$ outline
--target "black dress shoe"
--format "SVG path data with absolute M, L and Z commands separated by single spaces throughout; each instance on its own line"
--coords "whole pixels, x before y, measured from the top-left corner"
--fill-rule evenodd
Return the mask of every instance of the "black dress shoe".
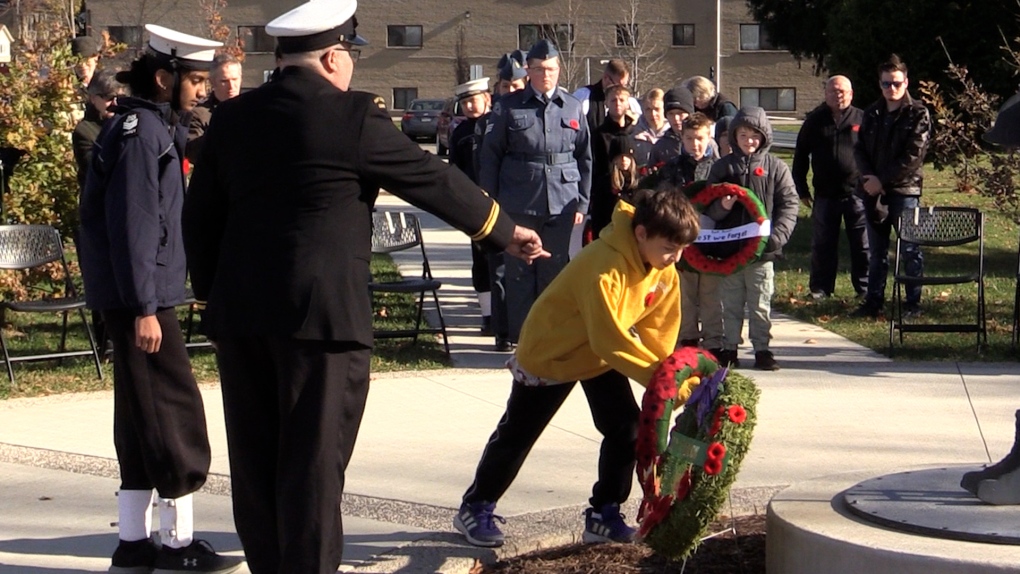
M 496 338 L 495 349 L 498 352 L 512 352 L 516 348 L 516 344 L 508 339 L 504 338 Z

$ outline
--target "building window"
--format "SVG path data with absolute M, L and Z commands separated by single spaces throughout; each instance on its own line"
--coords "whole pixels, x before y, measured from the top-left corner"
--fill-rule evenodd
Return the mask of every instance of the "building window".
M 412 101 L 418 97 L 418 88 L 399 87 L 401 88 L 393 88 L 393 109 L 407 109 Z
M 740 103 L 741 107 L 748 106 L 757 106 L 762 108 L 767 111 L 796 111 L 796 88 L 740 88 Z
M 525 25 L 519 25 L 519 49 L 527 51 L 537 42 L 542 39 L 547 39 L 551 40 L 560 52 L 568 53 L 571 52 L 574 41 L 573 28 L 571 24 L 529 24 Z
M 423 44 L 422 25 L 387 25 L 387 47 L 400 47 L 421 48 Z
M 746 51 L 776 50 L 777 48 L 773 45 L 764 28 L 759 24 L 740 24 L 740 50 Z
M 113 41 L 125 44 L 130 48 L 140 48 L 142 45 L 142 26 L 108 26 L 108 32 Z
M 275 49 L 275 38 L 266 33 L 264 26 L 238 26 L 237 33 L 238 37 L 242 44 L 245 53 L 272 53 Z
M 672 29 L 672 46 L 695 46 L 695 24 L 673 24 Z
M 638 24 L 616 24 L 616 45 L 619 47 L 633 47 L 637 46 L 638 38 Z

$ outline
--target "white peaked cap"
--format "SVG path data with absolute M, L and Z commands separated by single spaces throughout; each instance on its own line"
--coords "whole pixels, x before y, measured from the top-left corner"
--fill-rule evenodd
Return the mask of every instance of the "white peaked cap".
M 356 33 L 357 20 L 354 15 L 357 8 L 357 0 L 311 0 L 279 16 L 265 26 L 266 33 L 277 38 L 282 53 L 307 52 L 345 42 L 356 45 L 363 45 L 368 43 Z
M 176 59 L 187 65 L 202 68 L 208 68 L 215 56 L 216 49 L 223 46 L 222 43 L 183 33 L 161 26 L 146 23 L 145 28 L 149 33 L 148 47 L 158 54 Z
M 485 77 L 463 83 L 455 87 L 454 92 L 456 97 L 461 98 L 467 97 L 479 93 L 489 92 L 489 78 Z

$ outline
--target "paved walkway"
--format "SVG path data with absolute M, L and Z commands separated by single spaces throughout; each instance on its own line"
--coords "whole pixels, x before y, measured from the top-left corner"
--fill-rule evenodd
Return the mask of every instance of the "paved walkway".
M 823 475 L 867 469 L 879 474 L 906 466 L 983 462 L 1001 457 L 1012 445 L 1014 412 L 1020 405 L 1020 385 L 1016 364 L 896 363 L 819 328 L 777 316 L 774 327 L 774 351 L 784 370 L 764 373 L 749 371 L 762 389 L 758 429 L 732 495 L 734 512 L 762 512 L 771 494 L 788 484 Z M 470 286 L 468 240 L 431 217 L 423 216 L 428 252 L 435 274 L 443 279 L 442 305 L 449 324 L 455 369 L 375 375 L 356 453 L 349 469 L 344 504 L 346 546 L 343 570 L 362 573 L 466 573 L 474 559 L 493 560 L 497 553 L 464 545 L 449 524 L 486 440 L 502 412 L 510 381 L 501 366 L 507 355 L 492 352 L 490 339 L 477 336 L 477 312 Z M 108 392 L 0 401 L 0 574 L 27 573 L 105 572 L 115 542 L 117 470 L 112 439 L 112 397 Z M 594 478 L 599 439 L 581 393 L 573 393 L 540 441 L 498 509 L 507 519 L 508 545 L 500 552 L 513 553 L 578 539 L 582 525 L 582 513 Z M 231 520 L 227 461 L 220 395 L 216 385 L 203 388 L 214 456 L 210 482 L 196 497 L 196 524 L 204 537 L 222 551 L 241 553 Z M 383 195 L 380 209 L 409 209 L 399 200 Z M 414 257 L 399 256 L 398 262 L 410 266 Z M 753 362 L 746 350 L 740 359 Z

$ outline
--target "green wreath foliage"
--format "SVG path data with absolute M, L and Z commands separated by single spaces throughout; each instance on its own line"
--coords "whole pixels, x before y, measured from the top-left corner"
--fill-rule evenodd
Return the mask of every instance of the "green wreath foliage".
M 703 466 L 671 457 L 668 450 L 663 453 L 657 466 L 659 476 L 679 476 L 689 471 L 690 486 L 685 497 L 673 501 L 667 515 L 646 534 L 643 540 L 659 555 L 676 560 L 684 559 L 693 554 L 703 537 L 709 534 L 708 528 L 728 498 L 730 488 L 737 477 L 741 463 L 750 446 L 757 417 L 756 409 L 760 392 L 752 380 L 737 373 L 728 373 L 711 408 L 710 416 L 700 425 L 694 408 L 686 408 L 677 418 L 674 432 L 707 444 L 720 443 L 725 446 L 725 462 L 718 474 L 707 474 Z M 738 404 L 746 414 L 741 423 L 735 422 L 729 417 L 729 408 Z M 715 424 L 719 425 L 715 434 L 710 434 Z

